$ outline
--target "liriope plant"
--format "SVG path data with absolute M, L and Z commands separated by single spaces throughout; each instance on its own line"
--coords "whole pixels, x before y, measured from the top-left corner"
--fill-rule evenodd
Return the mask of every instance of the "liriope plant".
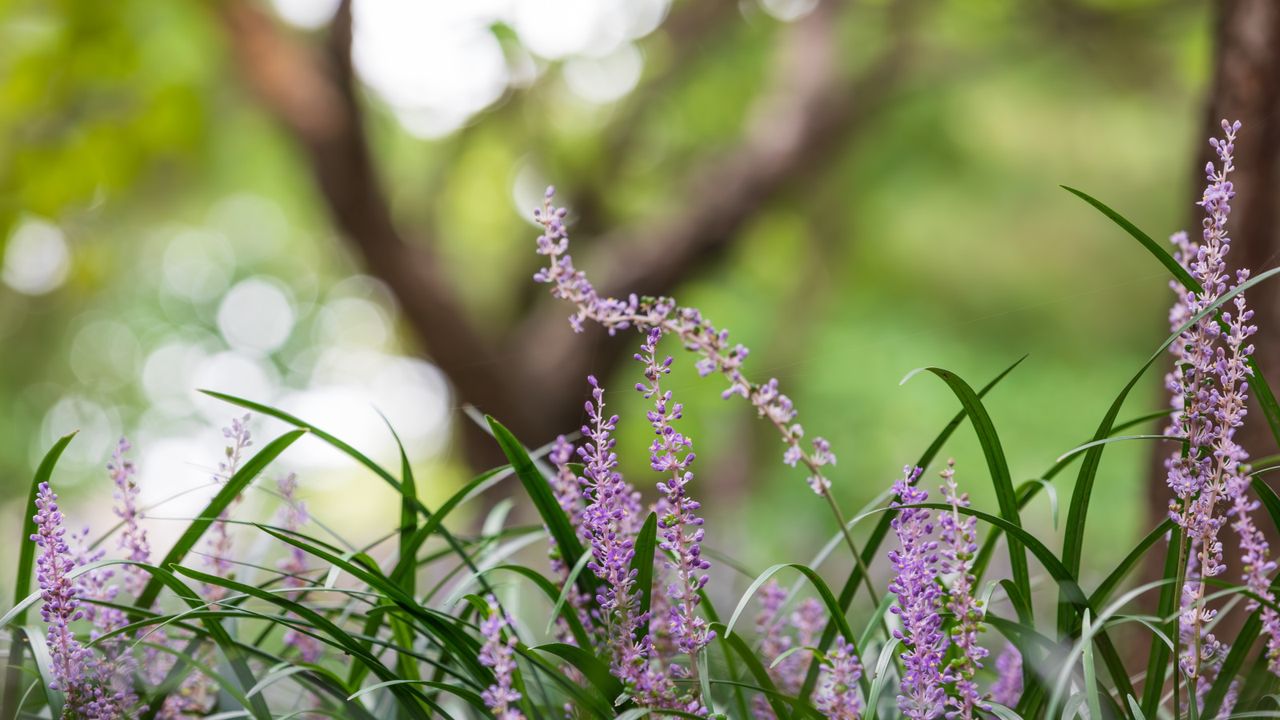
M 229 424 L 213 497 L 162 556 L 149 541 L 128 442 L 122 440 L 106 467 L 119 522 L 101 534 L 77 533 L 58 505 L 56 463 L 73 436 L 54 444 L 31 480 L 21 534 L 12 605 L 0 618 L 7 653 L 0 718 L 496 718 L 696 717 L 773 718 L 1191 718 L 1280 716 L 1280 608 L 1276 601 L 1276 565 L 1262 528 L 1280 526 L 1280 499 L 1260 478 L 1278 458 L 1252 462 L 1233 437 L 1244 421 L 1265 422 L 1280 439 L 1280 407 L 1253 362 L 1247 290 L 1280 271 L 1228 273 L 1232 156 L 1239 123 L 1224 123 L 1207 176 L 1201 237 L 1173 236 L 1173 254 L 1103 203 L 1069 187 L 1143 245 L 1172 274 L 1171 334 L 1111 402 L 1094 435 L 1052 462 L 1038 480 L 1015 485 L 985 398 L 1021 360 L 978 389 L 945 368 L 924 368 L 954 394 L 960 409 L 873 505 L 850 514 L 835 501 L 836 455 L 826 439 L 808 436 L 778 381 L 749 375 L 746 350 L 696 310 L 662 297 L 602 298 L 570 257 L 566 210 L 554 206 L 552 190 L 534 216 L 543 228 L 535 249 L 547 262 L 535 277 L 569 305 L 574 329 L 593 323 L 636 339 L 635 390 L 650 404 L 643 419 L 611 415 L 602 382 L 586 377 L 584 427 L 530 451 L 494 418 L 486 422 L 509 463 L 473 478 L 435 509 L 425 504 L 403 447 L 398 467 L 387 468 L 324 430 L 278 409 L 214 391 L 209 395 L 293 428 L 256 449 L 243 414 Z M 742 397 L 777 431 L 782 463 L 802 469 L 817 504 L 830 514 L 832 539 L 810 563 L 782 562 L 752 576 L 733 608 L 715 605 L 730 589 L 732 563 L 706 531 L 693 440 L 681 429 L 685 409 L 665 381 L 676 359 L 661 348 L 688 350 L 700 375 L 721 377 L 726 398 Z M 1142 439 L 1168 441 L 1169 512 L 1092 588 L 1079 581 L 1093 485 L 1108 445 Z M 278 459 L 306 433 L 338 449 L 372 482 L 389 485 L 401 500 L 398 526 L 369 544 L 355 545 L 309 515 L 298 491 L 306 481 L 279 469 Z M 962 488 L 981 473 L 946 462 L 937 474 L 929 471 L 954 432 L 967 423 L 980 441 L 996 507 L 975 508 Z M 1053 481 L 1077 465 L 1061 547 L 1022 526 L 1021 511 L 1042 492 L 1057 504 Z M 533 525 L 507 521 L 507 503 L 496 506 L 477 530 L 453 530 L 455 513 L 504 483 L 537 513 Z M 1165 354 L 1173 355 L 1169 409 L 1120 419 L 1129 393 Z M 618 424 L 644 420 L 652 431 L 649 478 L 626 478 L 619 470 Z M 1144 583 L 1136 571 L 1150 553 L 1164 556 L 1162 577 Z M 240 500 L 249 492 L 267 498 L 273 511 L 255 519 Z M 848 554 L 850 571 L 835 577 L 818 570 L 834 554 Z M 1126 430 L 1158 421 L 1166 425 L 1159 435 L 1125 435 Z M 993 573 L 992 558 L 1007 552 L 1008 578 Z M 1264 411 L 1262 418 L 1245 418 L 1250 395 Z

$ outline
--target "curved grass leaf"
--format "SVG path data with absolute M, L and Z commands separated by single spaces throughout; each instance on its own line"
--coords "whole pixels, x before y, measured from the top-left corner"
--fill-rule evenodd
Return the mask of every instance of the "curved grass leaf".
M 1062 593 L 1076 613 L 1082 614 L 1086 610 L 1097 613 L 1073 575 L 1051 550 L 1038 539 L 1019 526 L 1013 524 L 1003 518 L 968 507 L 953 508 L 951 504 L 937 503 L 921 503 L 901 506 L 953 511 L 975 517 L 985 523 L 999 527 L 1013 538 L 1019 540 L 1056 582 Z M 1095 633 L 1097 648 L 1121 696 L 1134 693 L 1133 687 L 1117 650 L 1104 629 L 1099 628 Z
M 1201 714 L 1209 718 L 1217 717 L 1217 713 L 1232 683 L 1237 683 L 1247 657 L 1260 633 L 1261 627 L 1260 612 L 1252 612 L 1231 642 L 1231 648 L 1223 662 L 1218 675 L 1204 699 Z
M 274 418 L 300 429 L 304 430 L 343 453 L 368 469 L 385 482 L 403 497 L 404 493 L 400 482 L 389 472 L 364 454 L 335 436 L 299 418 L 276 408 L 232 395 L 201 388 L 201 393 L 259 414 Z M 455 536 L 445 528 L 441 527 L 437 530 L 451 548 L 474 573 L 476 569 Z M 433 513 L 416 497 L 409 501 L 424 518 L 430 518 Z M 492 590 L 486 586 L 484 591 L 488 592 Z
M 631 569 L 636 572 L 636 586 L 640 594 L 639 614 L 643 617 L 649 615 L 652 599 L 655 556 L 657 548 L 657 514 L 650 511 L 635 540 Z M 648 630 L 647 626 L 643 628 L 637 628 L 637 632 L 647 634 Z
M 1141 244 L 1183 285 L 1198 292 L 1201 288 L 1198 283 L 1180 263 L 1166 252 L 1160 244 L 1116 211 L 1082 191 L 1062 184 L 1063 189 L 1075 195 L 1092 206 L 1115 223 Z
M 339 626 L 306 605 L 247 584 L 201 572 L 188 567 L 174 566 L 175 571 L 200 582 L 230 590 L 235 593 L 254 597 L 287 610 L 305 620 L 331 640 L 339 644 L 350 657 L 368 666 L 372 672 L 384 681 L 400 679 L 376 657 L 364 650 L 360 643 Z M 436 705 L 418 691 L 397 686 L 390 690 L 402 700 L 401 707 L 415 711 L 413 716 L 424 720 L 428 717 L 418 705 L 419 700 L 439 710 Z
M 1148 657 L 1148 661 L 1141 704 L 1141 709 L 1145 715 L 1154 717 L 1158 710 L 1163 691 L 1165 670 L 1171 654 L 1169 649 L 1157 638 L 1153 638 Z M 1181 529 L 1174 524 L 1169 531 L 1169 540 L 1162 576 L 1165 580 L 1179 578 L 1182 569 L 1181 556 L 1183 542 Z M 1176 612 L 1181 587 L 1179 582 L 1173 582 L 1163 586 L 1158 604 L 1157 616 L 1161 618 L 1169 618 Z M 1172 637 L 1177 637 L 1177 619 L 1167 622 L 1163 631 Z
M 1140 243 L 1187 289 L 1197 293 L 1203 292 L 1203 287 L 1162 247 L 1120 214 L 1099 201 L 1078 190 L 1063 185 L 1063 188 L 1084 200 L 1104 214 Z M 1261 369 L 1257 366 L 1255 357 L 1251 356 L 1246 360 L 1252 372 L 1250 383 L 1256 401 L 1262 410 L 1276 444 L 1280 448 L 1280 407 Z M 1226 329 L 1225 322 L 1219 317 L 1218 322 Z
M 756 591 L 773 575 L 784 569 L 794 569 L 801 573 L 817 591 L 821 602 L 825 605 L 830 618 L 839 633 L 850 644 L 855 655 L 861 656 L 861 648 L 858 644 L 859 638 L 854 635 L 851 627 L 839 602 L 818 573 L 802 563 L 783 563 L 772 566 L 761 573 L 742 596 L 726 627 L 727 631 L 732 632 L 734 626 Z M 860 680 L 864 695 L 870 690 L 865 674 Z M 807 695 L 801 694 L 800 699 L 807 702 Z M 811 670 L 815 669 L 819 663 L 811 663 Z M 819 652 L 825 652 L 825 648 L 821 648 Z
M 529 648 L 556 656 L 576 668 L 601 695 L 607 702 L 611 703 L 625 692 L 625 688 L 611 673 L 608 665 L 589 650 L 564 643 L 548 643 Z
M 1090 601 L 1095 607 L 1103 603 L 1127 576 L 1130 571 L 1136 567 L 1146 552 L 1160 540 L 1168 535 L 1174 526 L 1173 520 L 1167 518 L 1146 535 L 1098 586 L 1090 597 Z
M 515 437 L 494 418 L 486 416 L 495 439 L 508 459 L 552 537 L 565 565 L 571 567 L 577 564 L 583 552 L 582 546 L 568 518 L 557 501 L 547 481 L 536 467 L 525 449 Z M 596 583 L 594 574 L 586 573 L 579 576 L 579 587 L 586 593 L 594 595 Z
M 885 685 L 888 673 L 888 669 L 893 659 L 893 653 L 900 641 L 896 638 L 892 638 L 880 651 L 871 685 L 871 689 L 867 696 L 866 720 L 876 720 L 879 703 L 879 698 Z
M 1064 537 L 1062 554 L 1063 562 L 1073 576 L 1078 575 L 1083 555 L 1084 537 L 1089 503 L 1105 445 L 1092 446 L 1084 455 L 1072 495 Z M 1136 372 L 1113 401 L 1094 435 L 1093 440 L 1102 440 L 1110 435 L 1117 416 L 1129 394 L 1150 367 L 1183 332 L 1204 318 L 1216 313 L 1221 306 L 1247 289 L 1280 273 L 1279 267 L 1260 274 L 1232 289 L 1186 322 L 1176 331 L 1172 333 Z M 1060 600 L 1058 623 L 1060 634 L 1073 634 L 1078 626 L 1067 603 Z
M 14 613 L 12 620 L 15 626 L 11 638 L 5 674 L 5 681 L 0 702 L 0 717 L 8 718 L 16 717 L 18 708 L 23 647 L 20 629 L 25 624 L 28 605 L 23 603 L 30 590 L 36 545 L 30 538 L 36 532 L 35 519 L 36 510 L 35 503 L 39 485 L 49 480 L 59 458 L 76 433 L 73 432 L 60 438 L 47 452 L 39 464 L 29 488 L 18 546 L 17 572 L 14 581 Z
M 1044 473 L 1037 480 L 1025 483 L 1019 488 L 1018 499 L 1020 509 L 1025 507 L 1040 490 L 1047 490 L 1051 481 L 1071 464 L 1077 456 L 1073 455 L 1058 460 Z M 1003 533 L 997 528 L 992 528 L 984 540 L 975 561 L 973 574 L 977 577 L 982 577 L 995 549 L 996 544 Z M 1116 425 L 1112 429 L 1111 433 L 1117 433 L 1129 428 L 1148 422 L 1154 419 L 1168 416 L 1172 412 L 1168 410 L 1145 414 Z M 1056 519 L 1057 502 L 1055 497 L 1053 508 Z
M 161 568 L 180 563 L 201 538 L 209 527 L 262 470 L 288 447 L 305 434 L 305 430 L 294 430 L 285 433 L 269 443 L 247 461 L 223 486 L 198 517 L 191 521 L 186 529 L 160 563 Z M 153 605 L 164 583 L 161 576 L 153 574 L 138 596 L 134 604 L 141 608 L 148 608 Z
M 890 530 L 890 524 L 895 513 L 891 511 L 882 516 L 874 528 L 863 548 L 862 563 L 855 563 L 840 592 L 839 602 L 841 609 L 848 610 L 858 587 L 862 582 L 862 567 L 869 567 L 880 551 L 880 546 Z M 916 461 L 915 466 L 927 468 L 950 437 L 967 416 L 967 411 L 961 410 L 944 427 Z M 1025 354 L 1003 370 L 978 391 L 978 397 L 983 397 L 1027 358 Z M 817 663 L 812 663 L 806 676 L 799 697 L 806 700 L 810 697 L 817 682 L 819 673 Z M 831 646 L 838 630 L 834 620 L 829 620 L 819 640 L 818 649 L 823 652 Z
M 425 630 L 433 636 L 441 645 L 453 652 L 460 662 L 481 685 L 488 685 L 492 679 L 492 673 L 477 661 L 479 643 L 455 627 L 457 619 L 420 605 L 413 597 L 407 595 L 393 582 L 379 572 L 375 563 L 361 564 L 353 563 L 322 548 L 268 527 L 259 525 L 262 531 L 327 562 L 367 584 L 372 589 L 422 623 Z
M 220 622 L 214 619 L 205 619 L 201 622 L 209 636 L 218 647 L 224 658 L 231 667 L 243 693 L 256 684 L 257 680 L 249 666 L 244 652 L 232 639 Z M 199 596 L 167 569 L 140 563 L 127 563 L 150 574 L 152 578 L 148 583 L 149 588 L 152 584 L 168 589 L 191 609 L 200 609 L 208 605 Z M 272 715 L 261 695 L 248 698 L 248 709 L 251 715 L 258 720 L 271 720 Z M 259 457 L 267 452 L 267 447 L 259 453 Z
M 555 599 L 545 632 L 549 634 L 557 618 L 562 615 L 575 584 L 577 576 L 583 571 L 592 556 L 584 552 L 578 562 L 569 572 L 560 591 Z
M 790 698 L 781 693 L 761 661 L 741 637 L 722 624 L 712 623 L 711 628 L 725 647 L 733 651 L 745 664 L 748 671 L 760 686 L 776 717 L 785 718 L 801 715 L 822 718 L 806 701 Z M 794 712 L 788 705 L 795 707 Z M 817 666 L 817 661 L 811 664 Z
M 956 374 L 941 368 L 929 367 L 929 371 L 944 381 L 953 392 L 964 408 L 977 435 L 986 460 L 996 494 L 1000 515 L 1013 526 L 1021 527 L 1018 499 L 1014 489 L 1007 462 L 995 427 L 978 394 L 962 379 Z M 1016 538 L 1010 538 L 1008 544 L 1013 579 L 1023 597 L 1031 597 L 1030 576 L 1025 552 Z

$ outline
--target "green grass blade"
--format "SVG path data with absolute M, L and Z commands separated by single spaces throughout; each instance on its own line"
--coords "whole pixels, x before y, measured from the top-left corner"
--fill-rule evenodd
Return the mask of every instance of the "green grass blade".
M 218 647 L 224 658 L 231 667 L 240 685 L 240 693 L 245 692 L 256 684 L 257 680 L 249 666 L 244 652 L 233 640 L 217 619 L 207 618 L 202 621 L 206 631 Z M 154 584 L 168 589 L 192 609 L 200 609 L 208 605 L 199 596 L 167 569 L 139 563 L 130 563 L 135 566 L 149 573 L 152 577 L 147 586 Z M 258 720 L 272 720 L 272 715 L 261 694 L 248 699 L 248 709 L 251 715 Z M 267 447 L 259 453 L 259 457 L 267 452 Z
M 1103 718 L 1098 688 L 1098 683 L 1088 681 L 1096 676 L 1094 665 L 1093 643 L 1085 641 L 1083 648 L 1082 662 L 1086 686 L 1086 700 L 1091 718 Z M 1083 637 L 1090 638 L 1093 634 L 1091 614 L 1087 609 L 1084 613 L 1082 625 L 1083 629 Z
M 1015 491 L 1005 455 L 993 423 L 978 394 L 959 376 L 945 369 L 930 367 L 929 371 L 944 381 L 960 401 L 977 435 L 984 454 L 995 490 L 1000 515 L 1013 526 L 1021 527 L 1018 499 Z M 1030 576 L 1025 552 L 1016 538 L 1010 537 L 1008 543 L 1012 575 L 1015 583 L 1024 597 L 1031 597 Z
M 56 682 L 53 669 L 53 663 L 44 632 L 45 628 L 39 625 L 32 624 L 24 627 L 23 632 L 30 645 L 32 654 L 50 710 L 51 717 L 59 718 L 63 717 L 66 699 L 64 692 L 52 689 Z
M 871 689 L 867 696 L 866 720 L 876 720 L 879 703 L 879 699 L 887 680 L 888 670 L 893 658 L 893 653 L 900 641 L 894 637 L 881 650 L 871 683 Z
M 1247 619 L 1231 643 L 1231 648 L 1223 662 L 1218 675 L 1206 696 L 1201 714 L 1207 718 L 1217 717 L 1217 713 L 1232 683 L 1237 682 L 1249 653 L 1261 630 L 1260 612 L 1254 611 Z
M 160 564 L 161 568 L 180 563 L 197 543 L 210 526 L 219 516 L 267 466 L 288 447 L 305 434 L 305 430 L 294 430 L 285 433 L 269 443 L 247 461 L 223 486 L 198 517 L 191 521 L 187 528 L 175 543 Z M 137 607 L 148 608 L 153 605 L 163 585 L 160 576 L 153 574 L 135 601 Z
M 1157 638 L 1153 637 L 1149 654 L 1141 705 L 1142 712 L 1151 718 L 1156 716 L 1163 691 L 1165 670 L 1171 654 L 1168 648 Z M 1165 580 L 1178 578 L 1181 568 L 1181 552 L 1182 540 L 1181 529 L 1175 525 L 1169 529 L 1169 540 L 1162 576 Z M 1158 618 L 1171 618 L 1176 611 L 1181 589 L 1176 582 L 1171 582 L 1162 588 L 1157 610 Z M 1176 637 L 1178 620 L 1174 617 L 1164 630 L 1171 637 Z
M 842 587 L 839 597 L 840 607 L 847 610 L 852 601 L 858 586 L 863 582 L 861 567 L 869 567 L 880 551 L 880 546 L 888 534 L 894 513 L 890 511 L 884 514 L 877 523 L 862 550 L 862 563 L 856 563 Z M 927 468 L 951 436 L 968 415 L 962 408 L 943 428 L 917 460 L 916 466 Z M 983 397 L 996 386 L 1027 358 L 1025 354 L 1002 371 L 978 391 L 978 396 Z M 812 663 L 804 681 L 799 697 L 805 700 L 810 697 L 817 682 L 819 673 L 817 663 Z M 832 619 L 827 624 L 820 638 L 818 646 L 824 653 L 834 641 L 838 628 Z
M 347 633 L 342 628 L 311 608 L 281 595 L 263 590 L 254 586 L 205 573 L 184 566 L 174 566 L 175 571 L 200 582 L 225 588 L 235 593 L 250 596 L 285 609 L 306 621 L 327 637 L 341 645 L 350 658 L 365 664 L 383 681 L 400 679 L 374 656 L 364 650 L 359 642 Z M 406 687 L 395 687 L 390 690 L 402 700 L 402 706 L 414 710 L 414 717 L 426 720 L 428 716 L 423 712 L 417 701 L 430 702 L 420 692 Z
M 816 590 L 839 634 L 852 645 L 854 654 L 860 657 L 862 653 L 858 643 L 859 639 L 854 633 L 838 600 L 817 572 L 802 563 L 782 563 L 771 566 L 761 573 L 743 594 L 726 627 L 727 631 L 731 632 L 757 590 L 772 576 L 783 569 L 793 569 L 801 573 Z M 868 681 L 865 675 L 860 679 L 864 695 L 870 691 Z M 807 701 L 807 696 L 801 695 L 801 699 Z M 818 663 L 812 663 L 810 667 L 816 667 Z
M 1106 444 L 1092 446 L 1084 455 L 1073 491 L 1064 535 L 1062 557 L 1064 563 L 1074 576 L 1078 575 L 1081 566 L 1088 505 Z M 1168 337 L 1131 378 L 1112 403 L 1092 439 L 1101 440 L 1110 436 L 1117 416 L 1129 394 L 1150 367 L 1183 332 L 1204 318 L 1218 312 L 1220 307 L 1245 290 L 1280 273 L 1279 267 L 1260 274 L 1234 288 L 1190 319 Z M 1058 632 L 1065 635 L 1073 634 L 1078 627 L 1071 609 L 1066 602 L 1059 602 Z
M 1190 273 L 1159 244 L 1114 210 L 1081 191 L 1065 186 L 1061 186 L 1066 190 L 1076 195 L 1097 209 L 1123 229 L 1147 249 L 1150 254 L 1155 258 L 1187 289 L 1197 293 L 1203 292 L 1203 289 Z M 1249 383 L 1256 401 L 1261 408 L 1278 448 L 1280 446 L 1280 407 L 1262 371 L 1257 365 L 1254 357 L 1248 357 L 1248 364 L 1253 373 Z M 1220 317 L 1219 323 L 1224 324 Z
M 1056 582 L 1064 596 L 1076 612 L 1082 614 L 1086 610 L 1096 613 L 1074 576 L 1048 547 L 1021 527 L 1010 522 L 1003 518 L 968 507 L 953 508 L 950 504 L 938 503 L 922 503 L 905 506 L 941 510 L 953 510 L 965 515 L 976 517 L 982 522 L 999 527 L 1013 538 L 1019 540 Z M 1119 655 L 1104 629 L 1099 628 L 1095 633 L 1097 648 L 1120 695 L 1135 693 L 1130 680 Z
M 26 621 L 27 610 L 23 603 L 30 592 L 36 545 L 31 539 L 36 530 L 34 517 L 36 513 L 35 503 L 39 485 L 49 480 L 59 458 L 76 433 L 71 433 L 60 438 L 48 451 L 38 466 L 29 488 L 18 546 L 19 550 L 17 573 L 14 579 L 14 607 L 17 611 L 11 621 L 16 626 L 12 634 L 5 673 L 3 697 L 0 701 L 0 717 L 7 718 L 16 717 L 20 693 L 20 678 L 24 645 L 20 633 Z
M 589 650 L 562 643 L 549 643 L 533 647 L 530 649 L 551 654 L 575 667 L 611 706 L 625 690 L 623 686 L 610 672 L 608 665 Z
M 777 687 L 767 670 L 747 643 L 738 635 L 720 623 L 714 623 L 710 626 L 724 646 L 738 656 L 746 666 L 748 671 L 762 690 L 776 717 L 781 718 L 790 718 L 798 715 L 822 718 L 819 714 L 803 700 L 787 698 Z M 794 712 L 789 705 L 795 706 Z M 811 663 L 816 666 L 818 662 Z
M 208 390 L 199 390 L 204 394 L 231 404 L 281 421 L 300 429 L 304 430 L 343 453 L 368 469 L 390 486 L 403 498 L 404 494 L 399 480 L 391 473 L 367 456 L 335 436 L 299 418 L 278 409 L 229 394 Z M 474 573 L 477 569 L 455 536 L 445 528 L 441 527 L 437 530 L 449 546 Z M 432 514 L 427 507 L 415 498 L 412 502 L 419 513 L 429 519 Z M 484 592 L 490 592 L 491 588 L 486 587 Z
M 560 591 L 556 597 L 548 622 L 545 633 L 549 634 L 558 618 L 568 603 L 568 599 L 575 585 L 577 577 L 585 568 L 591 557 L 588 553 L 583 553 L 578 562 L 569 572 Z
M 1096 607 L 1104 603 L 1124 579 L 1138 564 L 1149 549 L 1166 536 L 1174 526 L 1173 521 L 1167 518 L 1145 536 L 1139 543 L 1103 581 L 1099 584 L 1090 597 L 1091 604 Z
M 513 435 L 494 418 L 486 416 L 495 437 L 555 542 L 565 565 L 571 567 L 577 564 L 583 552 L 582 546 L 568 518 L 557 501 L 548 482 L 534 464 L 527 451 Z M 579 576 L 579 586 L 586 593 L 594 594 L 596 582 L 593 574 L 585 573 Z
M 1063 189 L 1075 195 L 1098 210 L 1146 248 L 1183 286 L 1200 291 L 1199 285 L 1186 269 L 1175 259 L 1156 241 L 1120 214 L 1100 201 L 1077 189 L 1062 184 Z
M 640 594 L 640 602 L 639 613 L 643 616 L 649 614 L 652 600 L 655 557 L 657 549 L 657 513 L 650 512 L 636 537 L 631 568 L 636 571 L 636 587 Z M 648 628 L 637 628 L 637 632 L 647 634 Z

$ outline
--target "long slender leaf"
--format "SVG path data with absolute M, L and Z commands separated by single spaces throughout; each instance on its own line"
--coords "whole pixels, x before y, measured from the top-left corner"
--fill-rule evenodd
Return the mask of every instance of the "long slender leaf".
M 174 571 L 200 582 L 225 588 L 239 594 L 251 596 L 286 609 L 302 618 L 324 633 L 327 637 L 341 645 L 352 657 L 365 664 L 383 681 L 401 679 L 374 656 L 366 652 L 359 643 L 339 626 L 307 606 L 280 595 L 262 590 L 254 586 L 201 572 L 187 567 L 175 566 Z M 428 717 L 417 704 L 419 700 L 435 707 L 426 697 L 412 688 L 396 686 L 390 690 L 402 698 L 402 707 L 417 709 L 413 716 L 424 720 Z M 251 682 L 247 687 L 256 684 Z
M 962 379 L 956 374 L 941 368 L 929 367 L 929 371 L 944 381 L 960 401 L 977 435 L 985 457 L 994 487 L 1001 517 L 1013 525 L 1021 527 L 1018 502 L 1005 455 L 993 423 L 978 394 Z M 1030 577 L 1025 552 L 1017 539 L 1010 537 L 1008 544 L 1013 580 L 1024 597 L 1031 597 Z
M 1106 445 L 1094 445 L 1085 453 L 1073 492 L 1064 535 L 1062 556 L 1064 564 L 1074 577 L 1080 571 L 1088 509 L 1093 487 Z M 1093 440 L 1102 440 L 1110 435 L 1117 416 L 1129 394 L 1149 368 L 1184 331 L 1206 317 L 1218 312 L 1220 307 L 1245 290 L 1280 273 L 1279 267 L 1260 274 L 1232 289 L 1186 322 L 1168 337 L 1131 378 L 1112 403 L 1094 435 Z M 1059 605 L 1059 631 L 1063 634 L 1072 634 L 1078 626 L 1073 611 L 1063 597 Z
M 1149 654 L 1141 708 L 1145 715 L 1155 718 L 1163 692 L 1165 669 L 1169 659 L 1169 649 L 1154 636 Z M 1181 529 L 1175 525 L 1170 528 L 1169 540 L 1162 577 L 1167 579 L 1178 577 L 1181 569 L 1181 556 L 1182 540 Z M 1157 611 L 1158 616 L 1164 618 L 1172 616 L 1177 607 L 1180 591 L 1179 583 L 1170 583 L 1162 588 Z M 1176 620 L 1171 620 L 1165 630 L 1167 634 L 1176 633 Z
M 227 481 L 198 517 L 192 521 L 167 554 L 159 566 L 164 567 L 180 563 L 197 543 L 210 526 L 220 515 L 268 465 L 288 447 L 305 434 L 305 430 L 292 430 L 270 442 L 251 458 Z M 153 605 L 164 583 L 161 576 L 153 574 L 135 601 L 136 607 L 147 608 Z
M 787 718 L 805 714 L 812 717 L 822 717 L 803 699 L 789 699 L 780 692 L 767 670 L 756 655 L 742 638 L 721 624 L 713 623 L 711 627 L 723 644 L 742 660 L 751 675 L 765 692 L 765 696 L 777 718 Z M 795 707 L 794 711 L 788 707 L 789 703 Z
M 894 513 L 890 511 L 882 515 L 864 546 L 862 553 L 863 562 L 855 564 L 841 589 L 838 602 L 843 611 L 847 611 L 862 580 L 862 567 L 869 567 L 880 551 L 880 545 L 888 534 Z M 961 409 L 943 428 L 918 459 L 915 465 L 924 468 L 928 467 L 950 437 L 967 416 L 967 412 Z M 819 671 L 817 664 L 811 663 L 798 697 L 806 700 L 811 696 L 818 679 Z M 978 391 L 979 397 L 983 397 L 1026 359 L 1025 354 L 1003 370 Z M 820 638 L 818 647 L 824 653 L 834 641 L 838 628 L 834 620 L 829 620 Z
M 640 594 L 639 612 L 641 616 L 649 616 L 652 600 L 655 555 L 657 548 L 657 513 L 650 512 L 640 530 L 634 543 L 634 554 L 630 568 L 636 572 L 636 587 Z M 637 632 L 647 634 L 648 628 L 637 628 Z
M 35 503 L 39 485 L 49 480 L 59 458 L 76 433 L 71 433 L 60 438 L 47 452 L 40 463 L 30 484 L 21 527 L 17 573 L 14 579 L 14 607 L 16 612 L 11 620 L 15 626 L 12 634 L 5 673 L 3 697 L 0 701 L 0 717 L 11 718 L 16 716 L 19 699 L 23 646 L 21 628 L 26 624 L 27 606 L 23 603 L 30 590 L 36 545 L 31 539 L 36 530 L 34 517 L 36 513 Z
M 563 562 L 570 567 L 575 566 L 583 552 L 582 546 L 568 518 L 556 499 L 547 481 L 535 465 L 525 449 L 515 437 L 494 418 L 485 416 L 495 437 L 555 542 Z M 583 592 L 593 595 L 597 583 L 593 573 L 584 573 L 579 576 L 579 585 Z
M 624 687 L 610 672 L 608 665 L 594 654 L 588 650 L 564 643 L 547 643 L 530 649 L 551 654 L 567 662 L 579 671 L 595 689 L 599 691 L 605 702 L 611 703 L 624 693 Z
M 1099 201 L 1078 190 L 1065 186 L 1061 186 L 1066 190 L 1076 195 L 1097 209 L 1123 229 L 1141 244 L 1187 289 L 1197 293 L 1203 293 L 1201 285 L 1162 247 L 1120 214 Z M 1256 358 L 1250 356 L 1247 361 L 1252 372 L 1250 380 L 1250 387 L 1257 403 L 1263 409 L 1263 413 L 1276 444 L 1280 448 L 1280 406 L 1263 373 L 1256 363 Z M 1224 321 L 1219 317 L 1218 323 L 1225 327 Z
M 295 427 L 304 430 L 348 456 L 371 471 L 403 497 L 401 484 L 394 475 L 352 446 L 333 435 L 297 417 L 276 408 L 232 395 L 210 390 L 200 390 L 201 393 L 262 415 L 272 417 Z M 444 527 L 439 527 L 438 532 L 450 547 L 474 573 L 477 569 L 455 536 Z M 417 499 L 410 501 L 422 516 L 429 519 L 432 515 L 428 508 Z M 491 588 L 485 586 L 485 592 L 490 592 Z

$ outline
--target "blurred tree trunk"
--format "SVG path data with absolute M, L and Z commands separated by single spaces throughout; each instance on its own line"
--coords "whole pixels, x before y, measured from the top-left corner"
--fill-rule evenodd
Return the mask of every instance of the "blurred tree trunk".
M 1234 247 L 1228 259 L 1231 268 L 1248 267 L 1255 275 L 1273 266 L 1280 253 L 1280 227 L 1277 223 L 1277 202 L 1280 198 L 1280 4 L 1274 0 L 1221 0 L 1216 4 L 1214 68 L 1201 128 L 1195 139 L 1195 168 L 1191 184 L 1191 199 L 1198 201 L 1205 183 L 1204 164 L 1217 160 L 1206 138 L 1221 135 L 1221 119 L 1242 121 L 1242 127 L 1236 144 L 1234 182 L 1235 191 L 1229 228 Z M 1280 385 L 1280 285 L 1270 281 L 1248 291 L 1258 330 L 1254 340 L 1257 365 L 1271 386 Z M 1252 401 L 1247 419 L 1237 438 L 1255 459 L 1280 452 L 1260 408 Z M 1171 493 L 1165 482 L 1164 462 L 1171 446 L 1155 443 L 1148 483 L 1148 501 L 1152 523 L 1166 516 Z M 1149 580 L 1159 577 L 1164 554 L 1154 551 L 1148 555 L 1144 573 Z M 1190 214 L 1187 231 L 1197 237 L 1203 216 L 1197 205 Z M 1223 620 L 1223 637 L 1230 637 L 1243 618 L 1237 613 Z M 1268 532 L 1273 551 L 1280 550 L 1280 542 L 1269 522 L 1258 522 Z M 1274 485 L 1280 476 L 1268 475 Z M 1148 593 L 1153 607 L 1156 595 Z

